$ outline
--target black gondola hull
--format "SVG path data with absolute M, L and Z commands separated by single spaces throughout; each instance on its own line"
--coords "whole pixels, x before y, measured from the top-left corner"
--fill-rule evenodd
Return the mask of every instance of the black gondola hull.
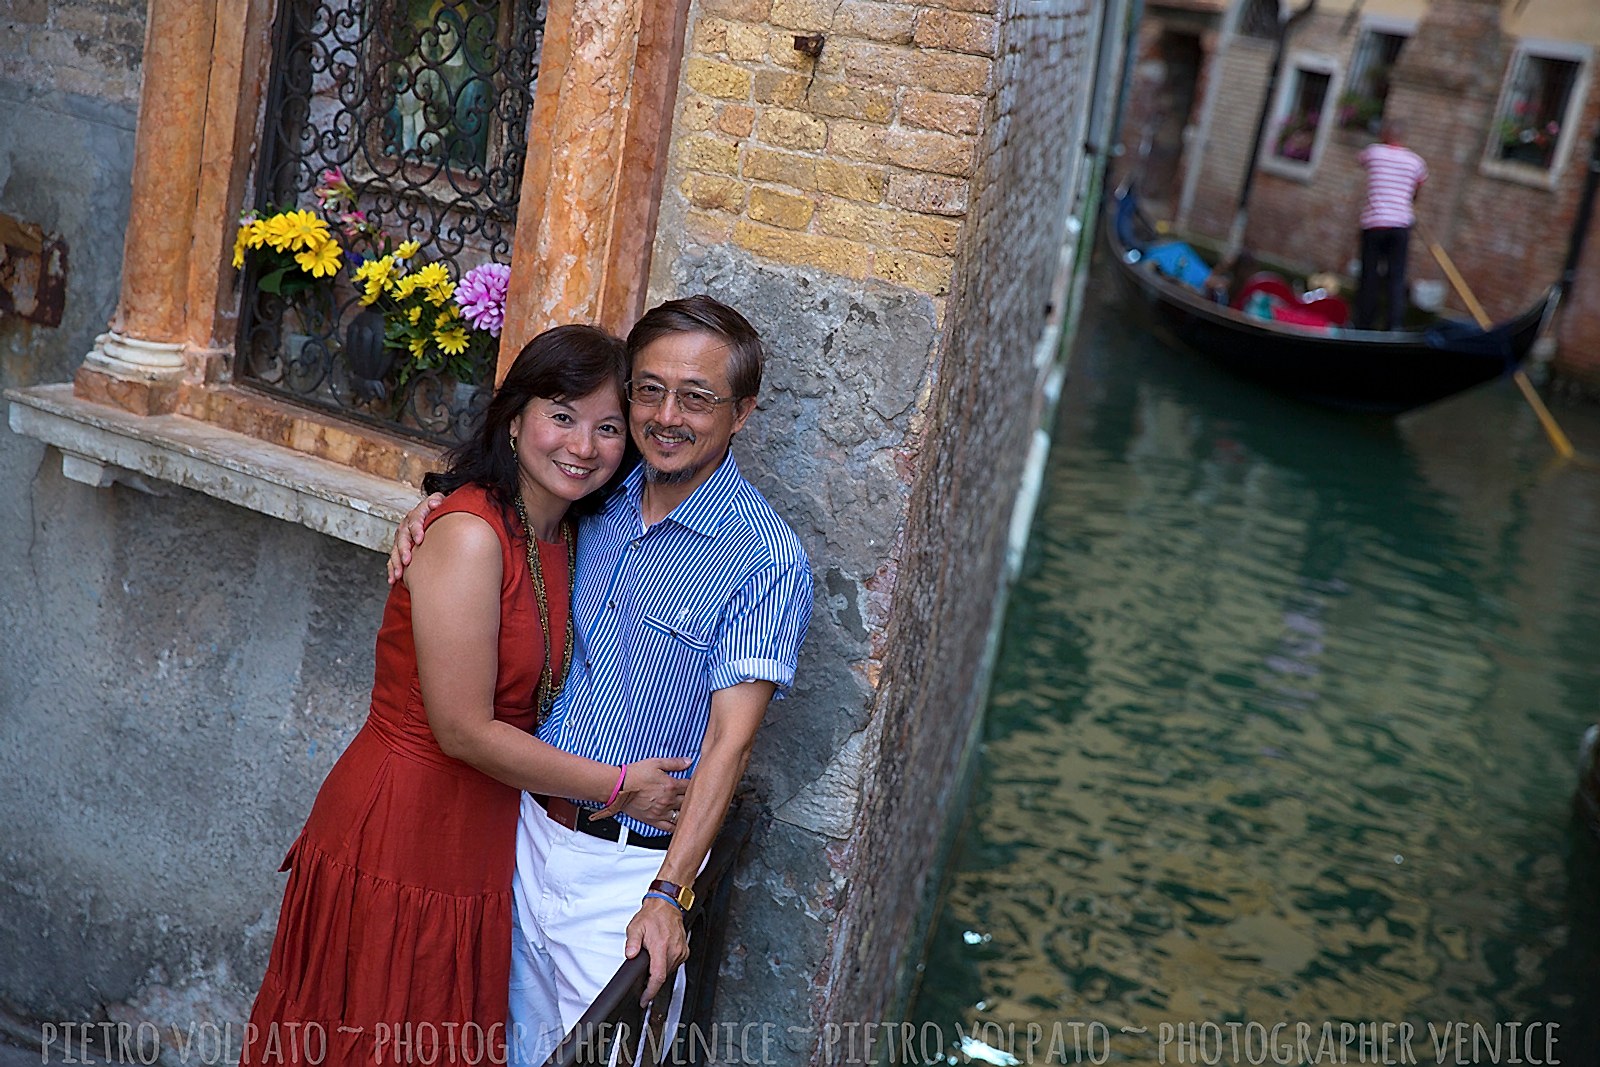
M 1106 237 L 1114 268 L 1136 299 L 1151 312 L 1159 333 L 1230 371 L 1302 400 L 1344 410 L 1395 414 L 1421 407 L 1510 373 L 1527 357 L 1538 335 L 1545 308 L 1554 290 L 1529 309 L 1485 335 L 1466 329 L 1462 336 L 1431 339 L 1424 333 L 1338 329 L 1325 332 L 1257 319 L 1216 303 L 1156 273 L 1119 239 L 1114 224 L 1107 224 Z

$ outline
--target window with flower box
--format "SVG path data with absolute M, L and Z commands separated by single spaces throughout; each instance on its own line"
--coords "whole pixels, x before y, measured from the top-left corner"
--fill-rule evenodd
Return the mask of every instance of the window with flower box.
M 98 486 L 171 482 L 380 551 L 442 448 L 468 429 L 499 362 L 537 332 L 561 322 L 590 321 L 623 331 L 643 309 L 690 0 L 561 0 L 546 37 L 544 0 L 245 0 L 224 4 L 150 0 L 130 212 L 117 312 L 70 382 L 7 390 L 11 429 L 57 447 L 66 477 Z M 459 340 L 412 352 L 415 332 L 489 334 L 502 314 L 505 326 L 489 357 Z M 411 317 L 407 300 L 426 302 L 434 318 Z M 363 363 L 374 351 L 392 364 L 378 372 Z M 451 359 L 471 354 L 470 372 Z
M 480 416 L 492 383 L 543 28 L 543 5 L 474 0 L 285 0 L 274 27 L 274 59 L 253 205 L 238 229 L 233 264 L 243 270 L 235 381 L 413 437 L 448 442 L 467 434 Z
M 1378 24 L 1369 22 L 1363 29 L 1354 51 L 1344 89 L 1339 95 L 1337 113 L 1339 128 L 1377 134 L 1383 117 L 1389 88 L 1390 74 L 1409 36 L 1409 31 L 1396 24 Z
M 1265 169 L 1284 176 L 1306 179 L 1313 172 L 1332 123 L 1331 105 L 1335 98 L 1336 62 L 1329 57 L 1297 53 L 1288 61 L 1278 88 L 1263 150 L 1262 164 Z
M 1494 174 L 1547 182 L 1561 166 L 1569 152 L 1588 80 L 1589 52 L 1583 47 L 1558 43 L 1521 43 L 1512 57 L 1495 113 L 1484 162 Z

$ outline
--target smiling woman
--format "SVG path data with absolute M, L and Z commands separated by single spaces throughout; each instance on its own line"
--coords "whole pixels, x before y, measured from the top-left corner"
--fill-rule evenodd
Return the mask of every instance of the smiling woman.
M 572 657 L 574 632 L 570 609 L 575 549 L 568 505 L 603 487 L 623 463 L 626 439 L 622 387 L 626 366 L 621 341 L 592 327 L 570 326 L 547 331 L 524 348 L 488 407 L 481 433 L 458 449 L 440 483 L 451 494 L 430 520 L 435 529 L 389 597 L 380 631 L 370 717 L 323 784 L 304 829 L 283 863 L 289 877 L 269 968 L 251 1016 L 253 1045 L 244 1049 L 244 1061 L 297 1060 L 275 1047 L 280 1026 L 313 1024 L 325 1029 L 328 1063 L 371 1063 L 381 1033 L 426 1025 L 448 1036 L 451 1056 L 502 1050 L 509 981 L 514 834 L 522 789 L 592 800 L 667 830 L 684 786 L 665 772 L 685 769 L 688 760 L 637 760 L 621 768 L 557 751 L 529 732 L 547 715 Z

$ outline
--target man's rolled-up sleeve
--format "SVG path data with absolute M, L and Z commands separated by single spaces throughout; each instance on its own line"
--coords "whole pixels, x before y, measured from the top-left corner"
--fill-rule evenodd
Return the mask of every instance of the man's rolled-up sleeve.
M 794 680 L 799 650 L 808 630 L 812 609 L 812 578 L 809 562 L 803 558 L 775 562 L 756 570 L 727 605 L 712 656 L 710 690 L 715 691 L 750 681 L 767 680 L 777 687 L 774 699 L 783 699 Z

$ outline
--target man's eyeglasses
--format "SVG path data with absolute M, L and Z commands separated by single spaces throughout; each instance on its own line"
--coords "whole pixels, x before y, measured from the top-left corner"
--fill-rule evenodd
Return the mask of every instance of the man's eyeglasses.
M 642 407 L 653 408 L 664 404 L 668 395 L 675 396 L 680 410 L 692 414 L 704 414 L 736 398 L 719 396 L 707 390 L 689 387 L 670 389 L 654 382 L 629 381 L 626 388 L 628 397 L 631 402 Z

